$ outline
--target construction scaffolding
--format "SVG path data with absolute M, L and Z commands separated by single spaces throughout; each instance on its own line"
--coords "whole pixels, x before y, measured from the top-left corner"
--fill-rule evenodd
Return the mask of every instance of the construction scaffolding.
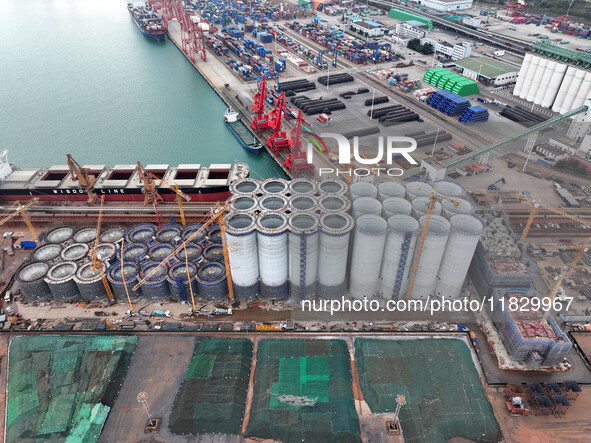
M 397 409 L 396 397 L 403 394 L 407 403 L 400 409 L 399 416 L 402 431 L 406 442 L 444 443 L 455 437 L 462 437 L 468 440 L 494 442 L 502 440 L 503 436 L 482 386 L 467 345 L 462 340 L 452 339 L 389 340 L 356 338 L 355 343 L 355 356 L 360 385 L 365 399 L 373 413 L 392 413 Z
M 138 337 L 100 337 L 22 336 L 14 339 L 10 345 L 7 402 L 6 441 L 57 441 L 90 443 L 97 441 L 110 410 L 116 399 L 137 343 Z
M 279 440 L 285 443 L 296 442 L 323 442 L 346 443 L 361 442 L 358 419 L 353 400 L 351 368 L 346 342 L 339 340 L 277 340 L 269 339 L 259 341 L 254 384 L 254 392 L 246 436 L 254 438 Z
M 176 435 L 217 434 L 240 435 L 248 388 L 253 348 L 252 342 L 247 339 L 204 339 L 196 345 L 192 359 L 186 372 L 184 380 L 177 393 L 169 421 L 170 432 Z

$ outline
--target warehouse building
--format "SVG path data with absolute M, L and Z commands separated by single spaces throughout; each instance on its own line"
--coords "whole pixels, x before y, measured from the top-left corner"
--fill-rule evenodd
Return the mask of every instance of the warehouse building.
M 471 52 L 471 47 L 469 43 L 465 42 L 459 43 L 452 46 L 444 43 L 439 42 L 434 39 L 425 37 L 421 39 L 421 44 L 430 43 L 433 47 L 435 55 L 439 58 L 443 60 L 451 60 L 456 61 L 470 56 Z
M 384 31 L 383 27 L 379 23 L 371 21 L 356 20 L 352 20 L 350 27 L 353 31 L 365 36 L 370 37 L 378 37 L 384 35 Z
M 422 26 L 417 26 L 408 22 L 404 22 L 402 23 L 397 23 L 396 28 L 396 34 L 401 37 L 405 38 L 416 39 L 420 39 L 426 36 L 426 32 L 419 28 L 426 26 L 420 22 L 413 22 Z
M 419 0 L 418 3 L 423 6 L 440 11 L 453 11 L 469 9 L 472 7 L 472 0 Z
M 551 160 L 559 160 L 567 157 L 567 153 L 556 147 L 548 143 L 544 143 L 536 146 L 536 152 Z
M 508 85 L 516 82 L 519 68 L 508 63 L 488 57 L 469 57 L 457 61 L 456 65 L 463 75 L 474 80 L 480 81 L 498 86 Z

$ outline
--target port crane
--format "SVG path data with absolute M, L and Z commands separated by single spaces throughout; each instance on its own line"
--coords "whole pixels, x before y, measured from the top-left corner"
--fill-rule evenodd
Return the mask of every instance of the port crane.
M 291 154 L 286 158 L 285 165 L 292 173 L 295 178 L 298 178 L 303 171 L 308 171 L 314 174 L 315 166 L 316 165 L 307 163 L 307 153 L 302 147 L 302 142 L 301 138 L 303 121 L 303 111 L 299 110 L 294 128 L 290 131 L 290 140 Z
M 101 261 L 97 255 L 97 251 L 99 243 L 104 203 L 105 196 L 103 195 L 100 200 L 101 200 L 97 223 L 95 241 L 92 250 L 92 258 L 91 271 L 98 271 L 110 302 L 114 304 L 115 299 L 105 274 L 103 266 Z M 122 272 L 123 275 L 123 269 Z
M 263 132 L 269 129 L 269 123 L 267 119 L 264 115 L 265 109 L 265 103 L 267 95 L 267 81 L 266 77 L 262 77 L 259 83 L 257 91 L 253 97 L 254 101 L 252 105 L 252 109 L 255 113 L 255 118 L 253 118 L 251 125 L 252 129 L 259 135 Z
M 266 116 L 269 126 L 273 133 L 267 140 L 267 145 L 274 153 L 277 156 L 280 150 L 290 149 L 290 140 L 286 135 L 286 131 L 282 129 L 282 119 L 286 103 L 285 93 L 282 91 L 274 107 Z
M 39 202 L 39 198 L 34 198 L 25 205 L 22 204 L 18 201 L 15 202 L 13 206 L 15 206 L 15 212 L 7 215 L 0 220 L 0 226 L 9 221 L 18 215 L 20 215 L 30 232 L 37 246 L 41 244 L 38 236 L 36 232 L 29 216 L 26 210 L 31 206 Z
M 522 240 L 525 240 L 534 221 L 535 217 L 538 212 L 540 208 L 554 213 L 565 217 L 569 219 L 578 223 L 585 224 L 589 224 L 591 220 L 582 219 L 575 216 L 559 208 L 551 207 L 528 197 L 523 194 L 519 194 L 517 199 L 524 200 L 530 202 L 533 206 L 526 224 L 523 230 L 521 237 Z
M 96 182 L 96 177 L 90 173 L 90 169 L 81 167 L 73 158 L 70 154 L 67 154 L 67 164 L 71 175 L 77 179 L 79 188 L 86 192 L 88 196 L 88 200 L 87 202 L 89 206 L 93 206 L 97 199 L 97 195 L 93 192 L 93 188 Z
M 156 182 L 149 172 L 144 169 L 139 161 L 136 168 L 138 175 L 139 182 L 143 184 L 144 202 L 144 206 L 150 204 L 155 205 L 158 203 L 163 202 L 163 199 L 158 192 Z

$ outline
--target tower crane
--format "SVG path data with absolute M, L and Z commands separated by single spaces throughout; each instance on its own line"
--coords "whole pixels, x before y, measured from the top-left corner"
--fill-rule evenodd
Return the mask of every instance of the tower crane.
M 222 242 L 223 248 L 223 254 L 227 280 L 228 290 L 230 305 L 232 305 L 234 301 L 233 285 L 231 275 L 231 268 L 229 259 L 228 244 L 226 234 L 224 219 L 224 214 L 218 201 L 217 206 L 219 217 L 219 224 Z
M 158 192 L 156 183 L 154 179 L 149 172 L 144 169 L 139 161 L 136 168 L 138 174 L 139 182 L 143 184 L 144 202 L 144 206 L 150 204 L 154 205 L 158 203 L 163 202 L 163 199 Z
M 70 154 L 67 154 L 67 163 L 69 170 L 73 177 L 77 179 L 79 188 L 88 194 L 88 199 L 87 203 L 91 206 L 95 204 L 97 197 L 93 190 L 94 185 L 96 182 L 96 177 L 90 173 L 90 169 L 81 167 L 73 158 Z
M 15 202 L 13 206 L 16 206 L 15 212 L 11 213 L 0 220 L 0 226 L 9 221 L 18 215 L 20 215 L 30 232 L 34 240 L 38 246 L 41 244 L 37 234 L 26 210 L 31 206 L 39 202 L 39 198 L 35 198 L 28 202 L 25 206 L 18 201 Z
M 554 208 L 539 202 L 526 196 L 522 194 L 518 194 L 518 198 L 532 203 L 533 207 L 531 211 L 527 222 L 522 232 L 521 239 L 524 240 L 527 236 L 537 213 L 540 208 L 558 214 L 578 223 L 585 224 L 589 224 L 590 220 L 586 219 L 582 219 L 575 216 L 559 208 Z
M 265 107 L 265 102 L 267 95 L 267 82 L 266 77 L 262 77 L 258 87 L 257 91 L 253 97 L 254 101 L 252 105 L 252 110 L 256 113 L 255 117 L 252 121 L 251 126 L 254 131 L 259 135 L 264 131 L 269 130 L 269 124 L 268 120 L 264 117 Z
M 286 135 L 286 131 L 282 129 L 282 119 L 285 107 L 286 98 L 284 92 L 281 93 L 273 110 L 271 110 L 267 116 L 267 121 L 269 122 L 269 126 L 273 133 L 267 140 L 267 146 L 272 149 L 276 156 L 278 155 L 279 151 L 291 148 L 290 147 L 290 140 Z
M 92 261 L 91 270 L 96 270 L 100 275 L 104 286 L 107 293 L 108 298 L 111 303 L 115 302 L 115 299 L 105 274 L 103 266 L 97 255 L 97 249 L 99 244 L 100 232 L 101 228 L 102 220 L 103 209 L 105 196 L 103 194 L 101 197 L 101 202 L 98 216 L 95 241 L 92 251 Z

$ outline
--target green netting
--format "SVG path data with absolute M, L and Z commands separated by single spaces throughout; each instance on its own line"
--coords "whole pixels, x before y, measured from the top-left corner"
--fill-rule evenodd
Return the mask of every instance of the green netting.
M 355 352 L 361 387 L 366 401 L 374 413 L 394 412 L 396 408 L 396 398 L 400 393 L 406 397 L 406 403 L 400 411 L 401 428 L 406 442 L 443 443 L 454 437 L 462 437 L 470 440 L 484 442 L 496 442 L 504 438 L 483 389 L 468 348 L 463 341 L 454 339 L 388 340 L 366 339 L 355 339 Z
M 360 442 L 360 435 L 358 419 L 353 400 L 351 372 L 351 366 L 346 342 L 339 340 L 281 340 L 265 339 L 258 342 L 257 359 L 254 383 L 254 392 L 246 435 L 249 437 L 273 439 L 287 443 L 292 442 Z
M 196 345 L 193 356 L 175 399 L 169 422 L 169 429 L 174 434 L 220 434 L 235 435 L 240 434 L 244 412 L 249 381 L 253 347 L 252 342 L 247 339 L 204 339 Z
M 26 441 L 53 442 L 92 442 L 97 440 L 105 420 L 123 381 L 137 341 L 137 337 L 95 337 L 40 336 L 36 337 L 18 337 L 11 342 L 9 353 L 9 372 L 7 392 L 7 442 Z

